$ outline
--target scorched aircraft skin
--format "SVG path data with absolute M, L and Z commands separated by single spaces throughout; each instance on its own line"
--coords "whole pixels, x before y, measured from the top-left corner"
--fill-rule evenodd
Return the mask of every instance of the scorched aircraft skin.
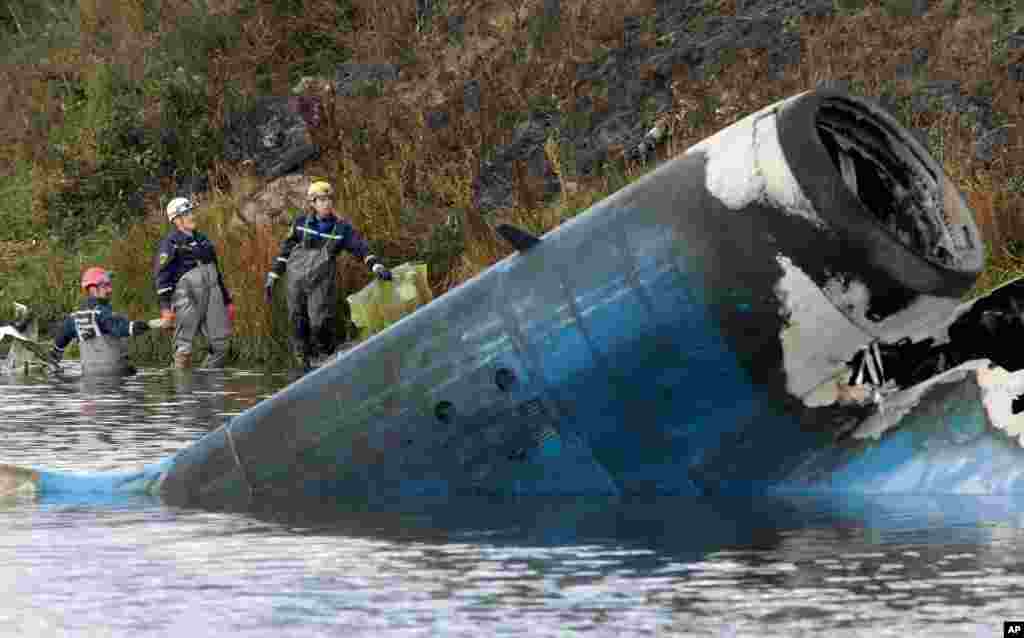
M 948 440 L 952 457 L 968 453 L 977 467 L 994 458 L 1024 461 L 1005 418 L 991 412 L 1003 400 L 985 360 L 968 362 L 908 388 L 871 386 L 868 398 L 853 396 L 851 360 L 867 345 L 942 335 L 983 266 L 983 248 L 970 210 L 943 172 L 916 139 L 873 102 L 832 91 L 809 91 L 750 114 L 539 239 L 500 228 L 519 251 L 250 409 L 170 458 L 135 472 L 87 477 L 92 489 L 147 490 L 171 504 L 208 505 L 267 495 L 337 495 L 386 504 L 417 496 L 586 494 L 590 495 L 760 493 L 769 491 L 967 489 L 963 480 L 913 481 L 947 461 L 929 442 Z M 74 491 L 84 478 L 37 470 L 30 481 L 39 492 Z M 1016 482 L 976 473 L 970 485 L 980 492 L 1016 488 Z

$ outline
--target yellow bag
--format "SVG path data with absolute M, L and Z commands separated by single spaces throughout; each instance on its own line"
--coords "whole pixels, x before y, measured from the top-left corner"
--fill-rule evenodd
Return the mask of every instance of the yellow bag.
M 432 296 L 427 277 L 427 265 L 423 263 L 404 263 L 392 269 L 393 280 L 388 282 L 375 279 L 360 291 L 347 297 L 351 310 L 351 319 L 360 329 L 359 340 L 379 332 L 419 307 L 431 301 Z

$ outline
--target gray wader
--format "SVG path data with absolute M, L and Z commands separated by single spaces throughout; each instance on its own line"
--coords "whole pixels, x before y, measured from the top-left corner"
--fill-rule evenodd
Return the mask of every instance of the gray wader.
M 299 246 L 292 253 L 287 264 L 287 299 L 289 314 L 294 330 L 292 341 L 295 355 L 304 359 L 310 359 L 317 355 L 324 356 L 332 354 L 336 347 L 335 325 L 338 297 L 336 278 L 337 266 L 336 260 L 327 252 L 326 245 L 319 249 L 310 249 Z M 319 352 L 314 351 L 313 337 L 315 337 Z
M 193 339 L 199 334 L 204 334 L 209 343 L 210 352 L 202 366 L 208 368 L 219 368 L 224 366 L 228 352 L 231 327 L 219 282 L 217 269 L 214 263 L 198 265 L 186 273 L 179 280 L 172 296 L 172 307 L 176 316 L 174 336 L 174 366 L 180 368 L 191 367 Z
M 72 314 L 79 340 L 80 356 L 83 376 L 117 375 L 134 374 L 135 369 L 128 360 L 128 348 L 127 339 L 103 334 L 97 322 L 98 310 L 80 310 Z

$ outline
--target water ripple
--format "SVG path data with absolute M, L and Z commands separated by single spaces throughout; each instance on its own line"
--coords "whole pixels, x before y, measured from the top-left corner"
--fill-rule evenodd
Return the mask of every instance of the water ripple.
M 807 501 L 710 503 L 677 500 L 643 503 L 572 500 L 538 503 L 436 504 L 405 512 L 376 512 L 337 504 L 265 503 L 243 513 L 170 508 L 149 497 L 106 503 L 47 502 L 21 497 L 0 502 L 0 627 L 19 635 L 124 636 L 238 635 L 243 636 L 716 636 L 997 636 L 1002 620 L 1018 617 L 1024 579 L 1021 504 L 990 499 L 909 499 L 860 503 Z M 289 382 L 287 378 L 240 371 L 182 374 L 167 370 L 146 370 L 136 378 L 115 382 L 0 382 L 0 462 L 82 471 L 118 468 L 152 462 L 180 448 Z

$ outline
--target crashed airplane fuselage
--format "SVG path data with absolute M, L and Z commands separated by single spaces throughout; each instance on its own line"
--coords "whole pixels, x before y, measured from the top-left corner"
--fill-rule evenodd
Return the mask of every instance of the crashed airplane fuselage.
M 776 103 L 728 127 L 534 242 L 509 232 L 520 251 L 240 415 L 177 454 L 138 472 L 90 478 L 89 489 L 151 490 L 172 504 L 210 504 L 266 494 L 336 494 L 383 503 L 421 495 L 691 493 L 755 492 L 784 489 L 1014 489 L 1016 483 L 980 470 L 963 480 L 963 450 L 982 460 L 1023 458 L 1012 433 L 1013 375 L 997 378 L 985 360 L 964 361 L 904 388 L 888 384 L 877 345 L 943 335 L 983 265 L 983 248 L 969 209 L 936 162 L 891 116 L 870 102 L 835 92 L 813 91 Z M 78 490 L 75 477 L 39 471 L 32 480 L 42 490 Z

